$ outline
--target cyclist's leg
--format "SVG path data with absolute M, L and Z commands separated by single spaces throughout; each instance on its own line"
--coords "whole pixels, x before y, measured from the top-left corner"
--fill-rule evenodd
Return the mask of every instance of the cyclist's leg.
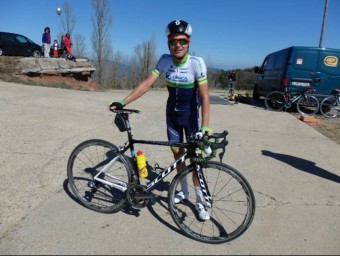
M 187 137 L 198 132 L 200 128 L 200 123 L 199 112 L 198 111 L 194 112 L 189 112 L 179 113 L 167 112 L 167 133 L 169 141 L 180 142 L 184 142 L 184 135 Z M 184 177 L 181 182 L 181 193 L 176 198 L 179 203 L 181 198 L 185 199 L 189 196 L 189 192 L 187 188 L 187 177 Z M 194 176 L 192 177 L 197 188 L 197 190 L 195 190 L 197 199 L 199 203 L 203 203 L 203 202 L 200 196 L 200 190 L 199 192 L 200 186 L 197 177 Z M 177 159 L 185 153 L 185 150 L 182 148 L 172 148 L 172 150 L 175 160 Z M 185 163 L 181 163 L 177 168 L 178 173 L 186 167 Z
M 180 126 L 177 119 L 181 118 L 173 112 L 167 111 L 166 121 L 167 127 L 167 131 L 168 141 L 179 142 L 183 142 L 184 135 L 183 132 L 183 127 Z M 184 199 L 188 196 L 187 183 L 187 178 L 185 177 L 181 182 L 181 189 L 177 195 L 175 200 L 179 202 Z M 176 160 L 185 153 L 185 148 L 171 147 L 171 150 L 173 154 L 175 160 Z M 187 166 L 184 162 L 177 166 L 177 172 L 179 172 Z
M 234 89 L 235 83 L 233 80 L 230 84 L 231 88 L 230 92 L 232 97 L 234 94 Z
M 175 121 L 180 140 L 179 142 L 183 142 L 183 130 L 187 139 L 189 136 L 198 132 L 200 127 L 200 123 L 199 112 L 197 111 L 195 112 L 191 112 L 176 114 L 176 119 Z M 194 185 L 194 189 L 193 193 L 195 194 L 196 202 L 195 208 L 199 215 L 200 219 L 204 220 L 208 220 L 210 217 L 205 207 L 205 201 L 203 197 L 202 192 L 198 178 L 196 172 L 194 172 L 191 178 Z M 188 179 L 185 175 L 181 180 L 181 191 L 175 197 L 174 202 L 177 203 L 181 202 L 183 199 L 187 199 L 189 197 L 190 193 L 188 189 Z M 184 153 L 184 149 L 178 150 L 173 150 L 175 158 L 176 160 Z M 177 170 L 181 172 L 185 166 L 183 163 Z M 176 138 L 171 138 L 174 140 Z

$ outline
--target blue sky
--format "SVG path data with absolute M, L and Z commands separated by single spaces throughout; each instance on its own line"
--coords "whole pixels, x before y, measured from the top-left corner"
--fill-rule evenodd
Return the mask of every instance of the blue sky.
M 307 46 L 318 46 L 320 39 L 325 0 L 198 0 L 168 1 L 164 0 L 109 0 L 112 19 L 112 24 L 110 32 L 113 49 L 129 58 L 137 45 L 154 37 L 159 55 L 168 51 L 165 35 L 165 26 L 171 21 L 178 18 L 188 21 L 193 27 L 191 50 L 194 54 L 204 58 L 208 66 L 226 69 L 251 67 L 260 64 L 266 54 L 294 45 Z M 65 0 L 1 0 L 1 6 L 0 31 L 14 32 L 25 35 L 37 43 L 41 44 L 41 35 L 45 26 L 51 27 L 52 38 L 55 39 L 59 30 L 59 18 L 56 12 L 57 7 L 62 7 Z M 76 22 L 74 33 L 84 35 L 88 55 L 92 54 L 91 41 L 93 8 L 90 0 L 67 0 L 72 7 Z M 340 48 L 340 0 L 329 0 L 329 6 L 323 42 L 323 47 Z

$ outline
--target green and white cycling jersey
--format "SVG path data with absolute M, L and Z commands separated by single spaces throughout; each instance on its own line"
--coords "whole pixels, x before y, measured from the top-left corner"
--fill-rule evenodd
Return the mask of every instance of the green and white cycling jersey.
M 155 68 L 152 72 L 155 76 L 159 77 L 163 74 L 165 75 L 166 83 L 169 92 L 169 96 L 167 102 L 167 110 L 174 111 L 180 111 L 193 112 L 198 110 L 201 104 L 201 101 L 198 92 L 198 87 L 203 84 L 207 83 L 207 69 L 203 59 L 198 57 L 187 54 L 182 62 L 179 63 L 174 61 L 172 55 L 168 54 L 163 54 L 159 60 Z

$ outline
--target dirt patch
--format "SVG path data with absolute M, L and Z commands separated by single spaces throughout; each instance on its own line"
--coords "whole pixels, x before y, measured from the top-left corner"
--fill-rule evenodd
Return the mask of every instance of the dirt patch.
M 84 76 L 83 77 L 77 74 L 59 74 L 51 75 L 45 74 L 41 74 L 37 76 L 21 75 L 16 75 L 23 83 L 27 82 L 31 84 L 36 84 L 46 86 L 66 88 L 79 89 L 92 90 L 96 90 L 97 88 L 96 83 L 92 81 L 93 80 L 88 77 Z
M 307 124 L 325 136 L 331 139 L 340 145 L 340 118 L 327 118 L 320 114 L 317 114 L 315 117 L 318 122 L 316 123 L 310 123 L 306 122 Z M 265 108 L 264 102 L 265 101 L 261 100 L 260 101 L 255 103 L 252 99 L 250 99 L 244 98 L 247 99 L 242 102 L 243 103 L 249 104 Z M 293 115 L 297 118 L 300 119 L 301 115 L 295 110 L 291 109 L 290 108 L 289 113 Z M 245 95 L 245 92 L 241 92 L 241 94 Z
M 340 144 L 340 118 L 327 118 L 320 115 L 317 115 L 316 117 L 319 122 L 320 123 L 308 123 L 308 125 L 309 125 L 327 137 L 331 139 L 337 143 Z

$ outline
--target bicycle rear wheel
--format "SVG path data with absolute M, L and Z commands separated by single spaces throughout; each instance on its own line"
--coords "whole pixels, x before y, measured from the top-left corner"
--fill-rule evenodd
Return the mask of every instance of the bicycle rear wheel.
M 321 103 L 320 107 L 320 111 L 322 114 L 323 115 L 328 118 L 333 118 L 337 117 L 340 112 L 340 106 L 339 106 L 337 101 L 336 98 L 332 97 L 327 97 L 329 98 L 325 98 Z
M 169 207 L 172 218 L 179 228 L 183 231 L 185 235 L 197 241 L 214 244 L 224 243 L 232 240 L 238 237 L 248 229 L 253 219 L 255 212 L 255 198 L 252 190 L 246 179 L 236 170 L 228 165 L 217 162 L 209 162 L 202 168 L 213 202 L 211 208 L 206 207 L 210 216 L 210 220 L 203 221 L 199 219 L 198 215 L 195 209 L 196 201 L 195 189 L 192 177 L 194 169 L 194 165 L 190 165 L 176 176 L 172 182 L 168 196 Z M 178 204 L 174 204 L 174 197 L 181 189 L 181 179 L 186 177 L 189 191 L 189 197 Z
M 318 100 L 315 96 L 311 95 L 305 95 L 305 98 L 303 95 L 297 102 L 297 108 L 298 112 L 302 115 L 309 116 L 315 115 L 318 111 L 319 109 L 319 105 L 320 105 Z
M 280 111 L 284 108 L 285 100 L 284 96 L 281 92 L 277 91 L 273 91 L 269 93 L 268 93 L 265 99 L 265 104 L 266 108 L 272 111 Z
M 94 139 L 85 141 L 77 146 L 72 152 L 68 160 L 67 171 L 69 185 L 74 194 L 80 202 L 84 206 L 95 211 L 106 213 L 112 213 L 117 212 L 122 209 L 126 201 L 125 191 L 132 179 L 131 169 L 133 170 L 128 158 L 124 155 L 118 154 L 118 148 L 109 142 L 102 140 Z

